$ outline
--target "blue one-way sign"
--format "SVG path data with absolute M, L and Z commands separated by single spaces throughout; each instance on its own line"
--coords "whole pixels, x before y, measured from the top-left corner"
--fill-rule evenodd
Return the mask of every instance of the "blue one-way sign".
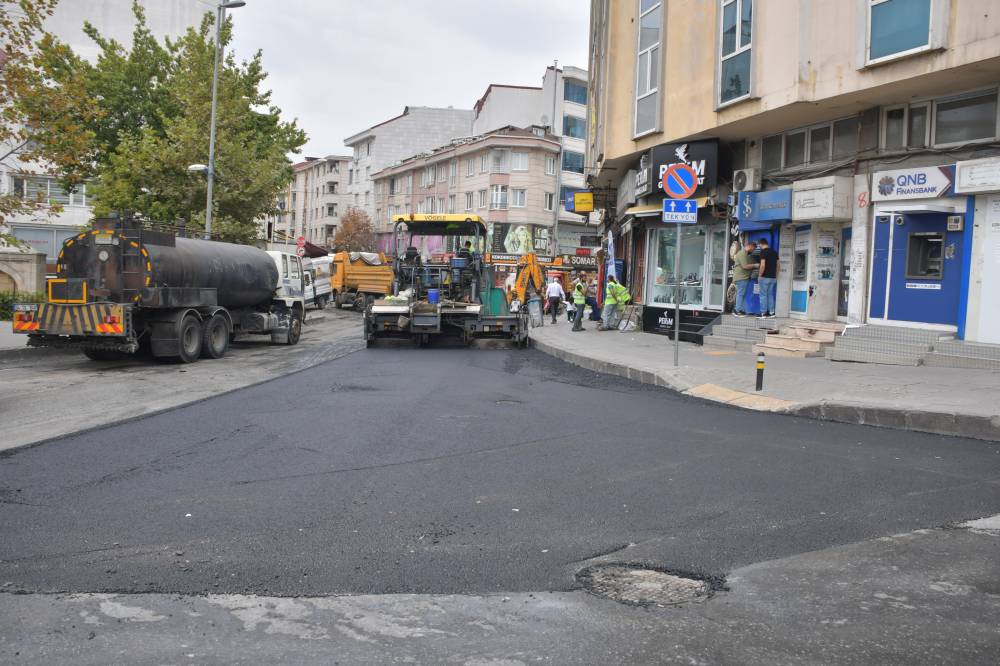
M 697 223 L 697 217 L 698 205 L 696 200 L 690 199 L 664 199 L 662 218 L 663 222 L 670 222 L 692 224 Z

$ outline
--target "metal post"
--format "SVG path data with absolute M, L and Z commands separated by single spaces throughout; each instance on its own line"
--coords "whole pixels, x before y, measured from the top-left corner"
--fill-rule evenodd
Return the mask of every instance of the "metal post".
M 757 357 L 756 366 L 756 391 L 761 391 L 763 387 L 764 372 L 765 366 L 765 355 L 763 352 L 759 352 Z
M 218 83 L 219 75 L 219 57 L 221 34 L 221 28 L 225 15 L 225 6 L 220 3 L 217 9 L 217 13 L 214 60 L 210 126 L 210 135 L 209 156 L 207 176 L 207 193 L 204 235 L 206 239 L 211 239 L 211 232 L 215 167 L 215 149 Z
M 674 330 L 674 366 L 679 366 L 679 325 L 680 309 L 679 304 L 681 295 L 680 286 L 680 270 L 679 266 L 680 258 L 681 230 L 681 223 L 677 222 L 675 226 L 676 230 L 675 247 L 675 267 L 674 271 L 675 287 Z
M 565 203 L 561 201 L 561 180 L 563 153 L 563 133 L 556 134 L 555 130 L 558 87 L 559 80 L 558 69 L 558 59 L 555 59 L 553 67 L 554 78 L 553 81 L 553 95 L 552 116 L 551 123 L 552 133 L 558 137 L 560 149 L 557 157 L 556 170 L 557 179 L 555 195 L 554 215 L 553 236 L 550 243 L 550 250 L 553 256 L 557 256 L 559 251 L 558 242 L 558 236 L 560 207 Z

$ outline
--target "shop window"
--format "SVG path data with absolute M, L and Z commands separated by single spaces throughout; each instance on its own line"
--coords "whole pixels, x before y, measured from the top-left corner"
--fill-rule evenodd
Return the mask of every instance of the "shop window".
M 803 251 L 796 251 L 794 255 L 793 272 L 793 280 L 803 281 L 808 278 L 808 266 L 807 251 L 801 250 Z
M 990 91 L 989 93 L 935 102 L 934 144 L 952 144 L 994 138 L 997 134 L 997 91 Z
M 908 241 L 906 267 L 906 277 L 910 279 L 935 280 L 941 280 L 943 275 L 944 242 L 945 237 L 943 233 L 935 232 L 922 232 L 920 233 L 910 233 Z
M 799 132 L 790 133 L 785 136 L 784 163 L 784 168 L 791 168 L 805 164 L 806 134 L 803 130 Z
M 680 304 L 702 306 L 703 302 L 703 281 L 706 246 L 706 233 L 704 228 L 697 225 L 685 225 L 681 230 L 679 261 L 680 282 L 679 286 Z M 674 274 L 677 257 L 676 246 L 677 240 L 676 229 L 658 229 L 656 243 L 657 253 L 650 293 L 653 305 L 673 304 L 678 292 Z
M 763 141 L 762 152 L 762 167 L 765 172 L 780 170 L 782 161 L 782 135 L 774 135 L 776 136 L 765 137 Z
M 869 63 L 927 48 L 930 44 L 931 8 L 932 0 L 868 0 L 868 48 L 867 59 Z

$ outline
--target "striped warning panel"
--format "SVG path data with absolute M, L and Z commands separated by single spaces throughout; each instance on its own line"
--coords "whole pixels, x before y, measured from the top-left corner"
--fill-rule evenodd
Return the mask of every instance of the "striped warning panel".
M 104 303 L 95 303 L 76 305 L 68 305 L 47 303 L 40 305 L 36 315 L 34 332 L 56 335 L 125 335 L 124 307 L 120 304 Z

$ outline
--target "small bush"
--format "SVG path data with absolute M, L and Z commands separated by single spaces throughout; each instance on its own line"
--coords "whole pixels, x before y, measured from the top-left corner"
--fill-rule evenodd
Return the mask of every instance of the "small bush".
M 42 292 L 22 292 L 0 291 L 0 321 L 8 321 L 12 319 L 13 303 L 42 303 L 46 301 L 46 295 Z

